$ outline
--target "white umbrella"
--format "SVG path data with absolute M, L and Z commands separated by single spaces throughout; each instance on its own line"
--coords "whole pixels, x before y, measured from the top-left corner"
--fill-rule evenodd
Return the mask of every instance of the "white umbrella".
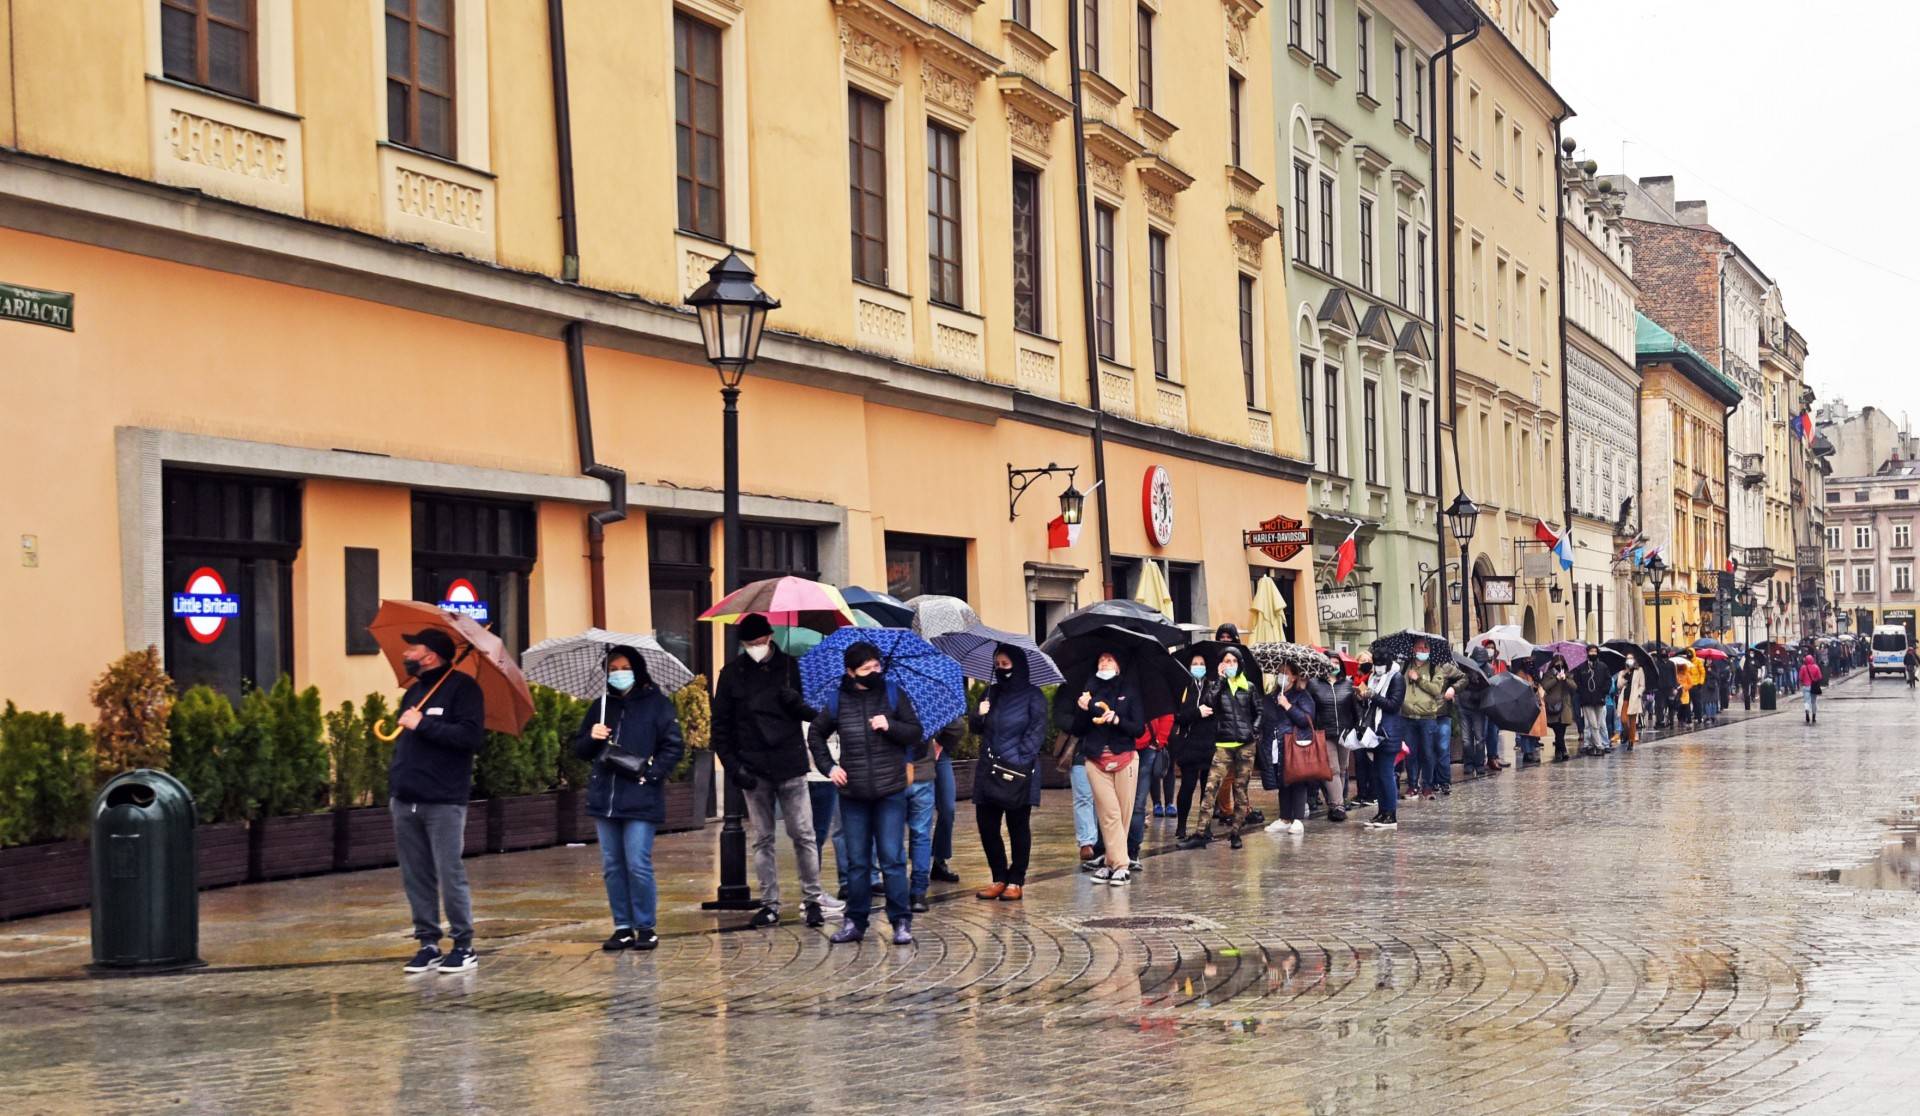
M 1286 613 L 1286 604 L 1274 578 L 1270 574 L 1262 576 L 1256 584 L 1251 604 L 1252 628 L 1247 637 L 1250 643 L 1279 643 L 1285 640 L 1284 624 Z
M 1531 654 L 1535 647 L 1522 637 L 1520 626 L 1511 624 L 1503 624 L 1494 626 L 1482 633 L 1473 637 L 1466 647 L 1467 652 L 1487 641 L 1493 642 L 1496 657 L 1504 661 L 1508 661 Z
M 914 613 L 912 631 L 929 641 L 938 636 L 980 626 L 979 617 L 965 600 L 951 596 L 924 594 L 908 600 L 906 604 Z

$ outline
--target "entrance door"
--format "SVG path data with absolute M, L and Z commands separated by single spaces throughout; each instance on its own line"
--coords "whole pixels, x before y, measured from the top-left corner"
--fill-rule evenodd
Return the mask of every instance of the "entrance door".
M 697 619 L 712 603 L 711 572 L 707 555 L 708 523 L 704 521 L 674 520 L 650 516 L 648 522 L 650 563 L 649 576 L 651 607 L 655 636 L 664 649 L 711 683 L 715 682 L 712 663 L 713 626 Z
M 300 493 L 297 483 L 264 478 L 167 470 L 163 477 L 163 571 L 165 590 L 162 600 L 165 664 L 179 689 L 205 683 L 238 702 L 247 688 L 272 686 L 281 675 L 293 672 L 292 565 L 300 544 Z

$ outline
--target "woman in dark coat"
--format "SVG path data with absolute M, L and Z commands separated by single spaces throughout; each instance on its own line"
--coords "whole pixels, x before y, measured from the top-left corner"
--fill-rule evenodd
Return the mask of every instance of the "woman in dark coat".
M 1256 759 L 1264 788 L 1279 791 L 1279 820 L 1268 828 L 1269 832 L 1303 833 L 1309 792 L 1317 784 L 1309 782 L 1287 785 L 1284 780 L 1284 761 L 1280 754 L 1282 748 L 1293 746 L 1284 742 L 1287 736 L 1310 740 L 1314 733 L 1316 708 L 1306 680 L 1290 667 L 1283 667 L 1276 676 L 1275 690 L 1263 700 L 1255 736 L 1258 748 Z
M 1041 787 L 1037 764 L 1050 730 L 1050 711 L 1044 693 L 1030 682 L 1027 654 L 1019 648 L 1003 645 L 995 651 L 995 678 L 977 709 L 969 718 L 970 727 L 982 740 L 975 768 L 973 799 L 978 827 L 993 882 L 976 893 L 979 900 L 1021 901 L 1031 850 L 1030 813 L 1040 803 Z M 1005 808 L 989 800 L 988 786 L 995 763 L 1028 771 L 1026 800 L 1020 805 Z M 1011 859 L 1001 839 L 1002 820 L 1011 844 Z
M 612 647 L 607 656 L 607 687 L 602 700 L 591 705 L 571 745 L 576 758 L 592 761 L 586 809 L 595 822 L 602 854 L 604 880 L 616 930 L 603 946 L 604 950 L 655 949 L 657 893 L 651 851 L 657 827 L 665 821 L 664 784 L 685 751 L 677 711 L 669 698 L 650 679 L 643 657 L 630 646 Z M 608 759 L 609 754 L 631 757 L 640 764 L 633 774 Z
M 1554 762 L 1566 762 L 1569 758 L 1566 743 L 1567 732 L 1576 722 L 1578 692 L 1564 657 L 1556 653 L 1541 680 L 1548 724 L 1554 739 Z
M 1188 689 L 1175 716 L 1175 729 L 1169 743 L 1169 754 L 1179 771 L 1176 841 L 1188 838 L 1188 818 L 1195 794 L 1211 765 L 1215 748 L 1212 721 L 1199 713 L 1199 699 L 1203 686 L 1212 676 L 1206 656 L 1196 653 L 1190 657 L 1191 685 Z M 1211 809 L 1203 804 L 1203 810 Z

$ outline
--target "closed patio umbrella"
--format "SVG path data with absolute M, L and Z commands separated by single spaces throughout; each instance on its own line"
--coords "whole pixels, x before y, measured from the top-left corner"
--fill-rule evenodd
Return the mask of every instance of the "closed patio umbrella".
M 1286 641 L 1285 629 L 1286 603 L 1274 578 L 1269 574 L 1261 577 L 1255 587 L 1250 611 L 1252 622 L 1251 630 L 1245 635 L 1248 644 L 1279 643 Z

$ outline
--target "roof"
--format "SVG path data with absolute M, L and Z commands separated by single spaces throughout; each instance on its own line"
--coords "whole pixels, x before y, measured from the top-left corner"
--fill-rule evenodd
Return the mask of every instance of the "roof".
M 1741 388 L 1691 346 L 1642 313 L 1636 312 L 1636 355 L 1638 364 L 1672 363 L 1716 399 L 1730 407 L 1742 399 Z
M 1418 5 L 1423 11 L 1444 33 L 1460 34 L 1471 30 L 1479 20 L 1478 13 L 1472 0 L 1417 0 Z

